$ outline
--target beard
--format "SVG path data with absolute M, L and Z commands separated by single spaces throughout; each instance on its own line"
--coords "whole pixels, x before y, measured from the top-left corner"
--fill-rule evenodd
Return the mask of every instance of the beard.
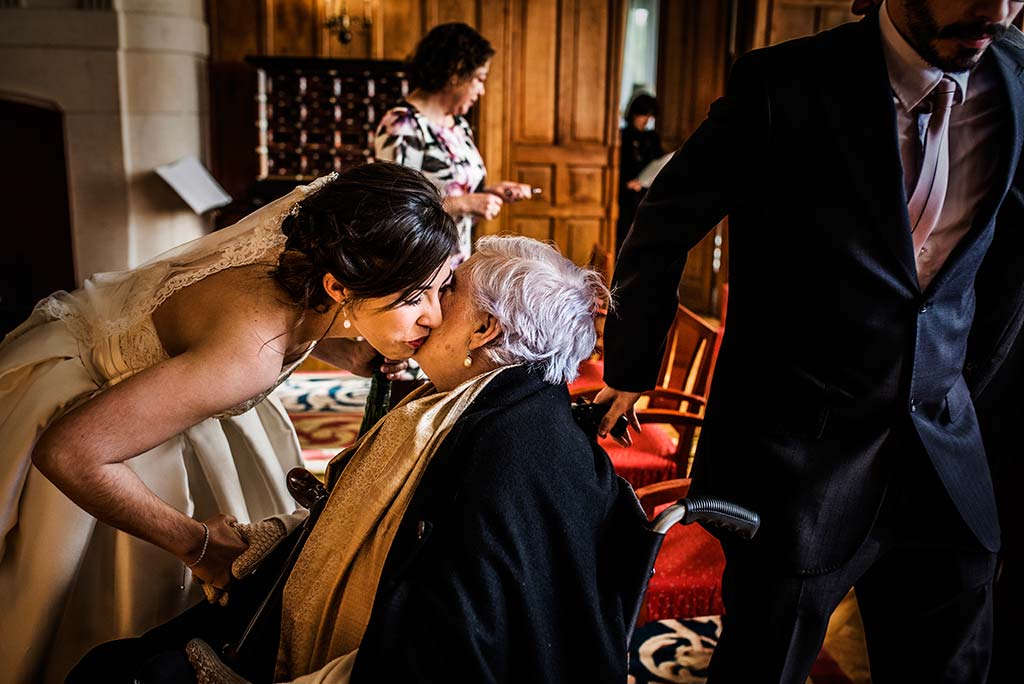
M 946 72 L 957 72 L 969 70 L 976 66 L 984 53 L 985 48 L 972 48 L 967 46 L 954 44 L 954 53 L 947 55 L 940 54 L 938 44 L 939 40 L 950 39 L 977 40 L 987 38 L 997 41 L 1007 29 L 1002 24 L 987 22 L 960 22 L 940 27 L 926 0 L 905 0 L 906 18 L 911 41 L 921 56 L 929 63 Z

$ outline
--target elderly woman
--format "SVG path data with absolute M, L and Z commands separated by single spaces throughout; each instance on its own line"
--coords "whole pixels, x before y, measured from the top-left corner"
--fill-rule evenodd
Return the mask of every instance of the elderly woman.
M 637 530 L 644 517 L 627 487 L 614 473 L 606 454 L 573 422 L 566 385 L 595 344 L 594 303 L 607 293 L 597 274 L 578 268 L 547 245 L 522 237 L 481 238 L 473 256 L 458 268 L 442 299 L 443 321 L 416 354 L 433 382 L 409 395 L 353 447 L 336 458 L 327 475 L 332 494 L 285 585 L 279 632 L 256 650 L 264 655 L 278 643 L 275 682 L 422 681 L 537 682 L 624 682 L 626 677 L 626 623 L 638 585 L 623 587 L 618 564 L 626 529 Z M 187 648 L 202 682 L 237 681 L 204 643 L 194 639 Z M 194 630 L 216 645 L 225 636 Z M 264 675 L 245 670 L 254 681 Z
M 392 161 L 419 170 L 438 186 L 445 196 L 445 207 L 457 220 L 460 237 L 460 252 L 467 257 L 470 251 L 473 227 L 480 218 L 491 220 L 500 212 L 503 203 L 531 198 L 531 186 L 509 181 L 488 185 L 484 162 L 474 142 L 473 133 L 465 117 L 476 101 L 483 95 L 494 50 L 489 41 L 467 24 L 449 23 L 436 26 L 419 41 L 412 59 L 415 88 L 404 101 L 387 112 L 382 119 L 375 136 L 375 155 L 377 159 Z

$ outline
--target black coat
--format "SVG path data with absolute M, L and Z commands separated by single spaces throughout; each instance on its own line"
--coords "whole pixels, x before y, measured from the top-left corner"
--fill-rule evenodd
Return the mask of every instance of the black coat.
M 353 681 L 466 682 L 624 682 L 626 677 L 626 622 L 643 580 L 622 575 L 646 560 L 631 549 L 643 544 L 642 515 L 628 486 L 615 476 L 606 454 L 572 422 L 567 388 L 548 384 L 522 366 L 499 373 L 459 420 L 431 462 L 401 524 L 385 565 L 370 621 L 357 658 Z
M 989 470 L 974 404 L 995 376 L 1018 334 L 1024 312 L 1024 177 L 1019 160 L 1024 137 L 1024 40 L 1015 28 L 989 48 L 1005 86 L 1011 117 L 999 147 L 997 182 L 979 207 L 972 228 L 925 291 L 917 283 L 896 132 L 896 117 L 875 14 L 860 22 L 749 54 L 736 62 L 724 98 L 714 103 L 706 120 L 659 175 L 641 207 L 615 270 L 618 305 L 606 328 L 606 383 L 620 390 L 641 390 L 652 386 L 661 359 L 664 336 L 674 313 L 676 288 L 689 249 L 726 215 L 730 217 L 730 311 L 694 472 L 694 491 L 728 498 L 762 513 L 762 528 L 752 547 L 785 567 L 808 573 L 827 571 L 850 558 L 869 529 L 892 473 L 900 451 L 924 451 L 970 530 L 988 550 L 997 550 L 1000 536 Z M 1021 392 L 1020 375 L 1001 385 L 1000 391 Z M 905 435 L 901 444 L 882 446 L 896 434 Z
M 641 171 L 652 161 L 662 156 L 660 137 L 655 130 L 638 130 L 630 124 L 621 130 L 621 142 L 619 166 L 618 206 L 619 210 L 616 233 L 617 237 L 616 247 L 620 247 L 634 220 L 638 206 L 646 193 L 646 189 L 635 191 L 628 188 L 626 183 L 637 178 Z

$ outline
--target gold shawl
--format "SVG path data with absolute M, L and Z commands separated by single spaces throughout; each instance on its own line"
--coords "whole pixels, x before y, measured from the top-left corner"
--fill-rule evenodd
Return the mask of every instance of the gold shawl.
M 459 417 L 503 367 L 477 376 L 446 393 L 437 393 L 432 384 L 417 389 L 351 447 L 352 456 L 337 479 L 324 510 L 293 568 L 284 590 L 280 642 L 275 681 L 290 680 L 315 672 L 331 663 L 331 670 L 349 672 L 368 623 L 383 566 L 398 528 L 426 467 Z M 329 681 L 347 681 L 347 675 L 330 676 Z M 349 662 L 339 668 L 338 658 Z

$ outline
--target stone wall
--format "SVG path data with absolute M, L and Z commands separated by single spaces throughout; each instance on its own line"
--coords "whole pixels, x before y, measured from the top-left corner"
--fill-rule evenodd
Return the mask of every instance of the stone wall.
M 92 273 L 131 267 L 174 245 L 199 236 L 211 228 L 209 218 L 196 216 L 154 172 L 155 167 L 191 154 L 205 161 L 208 150 L 207 66 L 209 41 L 202 0 L 0 0 L 0 97 L 50 102 L 63 112 L 76 274 L 79 282 Z

